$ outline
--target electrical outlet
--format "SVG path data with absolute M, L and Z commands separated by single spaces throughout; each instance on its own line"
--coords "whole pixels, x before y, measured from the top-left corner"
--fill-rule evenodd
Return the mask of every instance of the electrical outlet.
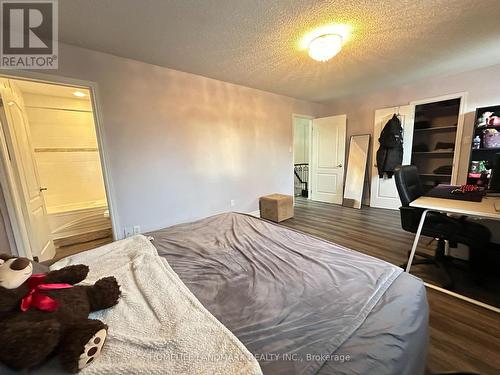
M 230 206 L 233 207 L 235 206 L 235 200 L 233 199 L 231 200 L 230 201 Z
M 141 233 L 141 229 L 139 225 L 135 225 L 133 228 L 133 234 L 136 235 Z
M 131 227 L 128 227 L 124 228 L 124 234 L 125 238 L 131 237 L 134 233 L 132 228 Z

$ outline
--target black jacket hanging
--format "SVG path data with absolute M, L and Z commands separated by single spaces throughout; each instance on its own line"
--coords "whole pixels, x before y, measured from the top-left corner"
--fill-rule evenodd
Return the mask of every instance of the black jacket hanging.
M 378 172 L 380 178 L 383 178 L 385 173 L 391 179 L 396 167 L 402 165 L 403 155 L 403 131 L 400 120 L 396 114 L 394 114 L 384 127 L 380 135 L 379 141 L 380 145 L 376 155 Z

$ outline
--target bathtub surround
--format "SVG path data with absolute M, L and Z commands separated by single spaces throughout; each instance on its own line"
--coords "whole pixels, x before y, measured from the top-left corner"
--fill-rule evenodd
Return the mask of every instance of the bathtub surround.
M 97 205 L 106 205 L 106 198 L 91 104 L 89 97 L 84 100 L 37 94 L 23 91 L 23 89 L 29 90 L 29 84 L 18 85 L 22 92 L 31 132 L 31 138 L 41 184 L 49 189 L 44 194 L 46 206 L 48 213 L 65 212 L 75 209 L 97 206 L 95 202 L 101 202 Z M 32 87 L 38 83 L 31 83 Z
M 258 210 L 258 196 L 276 192 L 293 194 L 292 113 L 316 116 L 323 114 L 323 105 L 316 104 L 132 60 L 67 45 L 60 44 L 59 70 L 44 73 L 97 83 L 102 120 L 102 133 L 117 214 L 118 238 L 123 237 L 123 230 L 139 224 L 144 232 L 230 210 L 251 212 Z M 231 199 L 236 204 L 231 207 Z
M 52 235 L 52 239 L 56 240 L 84 234 L 96 232 L 107 229 L 111 229 L 111 224 L 108 212 L 107 201 L 96 201 L 93 206 L 89 201 L 79 207 L 78 206 L 59 208 L 56 210 L 48 211 L 48 217 L 49 225 Z

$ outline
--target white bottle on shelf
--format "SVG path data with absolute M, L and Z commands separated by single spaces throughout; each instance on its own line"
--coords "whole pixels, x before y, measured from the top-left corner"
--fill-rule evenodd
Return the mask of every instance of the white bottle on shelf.
M 472 148 L 475 149 L 479 149 L 481 144 L 481 140 L 479 136 L 480 135 L 475 135 L 477 136 L 473 139 L 473 143 Z

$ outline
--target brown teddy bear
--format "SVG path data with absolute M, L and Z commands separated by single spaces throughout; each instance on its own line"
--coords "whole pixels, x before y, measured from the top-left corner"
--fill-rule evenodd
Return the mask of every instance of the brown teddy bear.
M 0 362 L 14 369 L 29 369 L 39 366 L 48 357 L 57 354 L 64 369 L 69 372 L 77 372 L 92 362 L 100 353 L 107 335 L 107 326 L 101 321 L 87 318 L 90 312 L 108 308 L 116 304 L 120 296 L 119 285 L 114 277 L 108 277 L 98 280 L 93 286 L 73 285 L 85 280 L 89 270 L 86 265 L 73 265 L 43 274 L 32 275 L 33 266 L 29 259 L 0 254 Z

